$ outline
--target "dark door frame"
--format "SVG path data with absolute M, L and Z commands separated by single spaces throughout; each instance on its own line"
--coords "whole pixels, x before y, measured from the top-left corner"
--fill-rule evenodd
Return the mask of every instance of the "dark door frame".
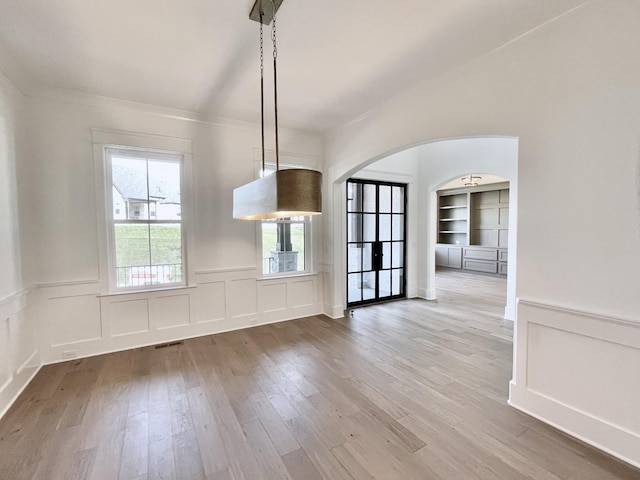
M 397 299 L 406 298 L 406 267 L 407 193 L 408 185 L 403 183 L 349 178 L 345 183 L 347 192 L 347 240 L 346 244 L 347 252 L 346 277 L 347 293 L 347 307 L 351 307 Z M 360 292 L 359 300 L 350 301 L 349 278 L 354 275 L 360 275 L 360 285 L 364 285 L 363 278 L 366 273 L 375 273 L 374 297 L 364 299 L 363 288 L 359 288 Z M 375 185 L 375 211 L 364 211 L 364 197 L 362 193 L 365 185 Z M 392 187 L 389 212 L 380 212 L 380 186 Z M 364 215 L 375 215 L 375 238 L 365 238 L 364 227 Z M 390 276 L 390 294 L 380 297 L 380 272 L 388 271 Z M 402 189 L 402 212 L 393 212 L 393 187 L 398 187 Z M 360 248 L 359 270 L 351 270 L 349 262 L 350 256 L 348 251 L 352 248 Z M 380 226 L 380 215 L 389 215 L 389 238 L 381 241 Z M 402 234 L 400 239 L 395 238 L 393 217 L 402 215 Z M 401 263 L 393 262 L 393 243 L 402 245 Z M 394 270 L 400 273 L 399 293 L 393 295 L 393 274 Z M 349 198 L 350 185 L 361 185 L 359 198 Z M 384 244 L 388 244 L 388 254 L 392 256 L 385 269 Z M 366 244 L 370 245 L 370 258 L 365 259 L 365 252 L 368 256 Z M 356 233 L 356 238 L 350 238 L 350 232 Z

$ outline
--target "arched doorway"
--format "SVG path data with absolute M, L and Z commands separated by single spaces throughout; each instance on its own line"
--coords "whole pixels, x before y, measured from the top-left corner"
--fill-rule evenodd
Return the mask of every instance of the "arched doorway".
M 473 171 L 486 172 L 506 178 L 510 183 L 510 203 L 509 218 L 510 228 L 508 253 L 507 298 L 504 317 L 513 321 L 515 317 L 515 309 L 517 213 L 517 163 L 518 139 L 511 137 L 476 137 L 442 140 L 414 145 L 381 155 L 348 170 L 333 181 L 333 241 L 334 261 L 333 296 L 339 296 L 343 310 L 346 305 L 346 180 L 354 176 L 383 180 L 401 181 L 408 185 L 407 224 L 407 297 L 435 299 L 435 260 L 437 209 L 437 189 L 450 180 Z

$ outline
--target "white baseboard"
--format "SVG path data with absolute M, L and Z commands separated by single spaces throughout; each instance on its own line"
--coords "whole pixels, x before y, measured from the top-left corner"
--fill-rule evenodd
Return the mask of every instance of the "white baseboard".
M 510 392 L 509 405 L 575 438 L 625 462 L 640 469 L 640 437 L 633 433 L 588 414 L 529 390 L 522 391 L 511 381 Z M 610 446 L 615 444 L 615 449 Z
M 31 381 L 39 371 L 42 365 L 28 367 L 24 366 L 7 382 L 0 388 L 0 419 L 4 416 Z
M 343 305 L 336 305 L 332 306 L 328 305 L 325 304 L 325 310 L 324 314 L 330 318 L 335 320 L 336 319 L 343 318 L 344 316 L 344 312 L 345 310 Z

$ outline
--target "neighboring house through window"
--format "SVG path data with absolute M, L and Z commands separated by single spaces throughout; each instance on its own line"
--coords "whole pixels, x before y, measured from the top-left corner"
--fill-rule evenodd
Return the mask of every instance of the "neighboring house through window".
M 106 153 L 109 212 L 110 254 L 112 285 L 113 289 L 131 289 L 184 284 L 183 253 L 184 238 L 181 217 L 181 193 L 182 155 L 132 149 L 106 147 Z

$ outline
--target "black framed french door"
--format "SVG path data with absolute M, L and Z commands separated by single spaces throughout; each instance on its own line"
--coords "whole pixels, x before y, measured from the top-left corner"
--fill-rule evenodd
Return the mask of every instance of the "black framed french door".
M 405 264 L 406 250 L 405 246 L 406 222 L 406 184 L 393 183 L 354 179 L 348 179 L 347 184 L 347 306 L 354 306 L 405 297 Z

